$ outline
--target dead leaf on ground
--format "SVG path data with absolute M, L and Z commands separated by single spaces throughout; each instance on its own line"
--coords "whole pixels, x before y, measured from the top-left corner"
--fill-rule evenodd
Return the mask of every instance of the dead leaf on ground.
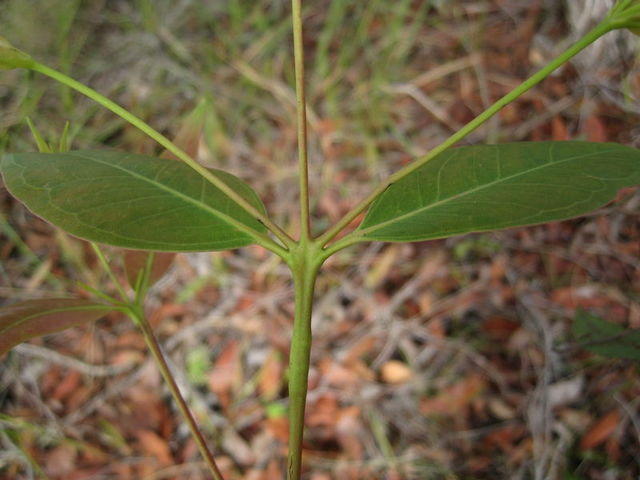
M 435 396 L 422 401 L 420 407 L 421 411 L 426 415 L 436 415 L 453 416 L 466 410 L 477 396 L 482 392 L 486 385 L 486 380 L 479 375 L 471 375 L 443 390 Z
M 151 430 L 139 430 L 136 435 L 141 447 L 144 452 L 156 458 L 161 465 L 166 466 L 172 465 L 174 462 L 170 449 L 165 439 L 164 439 Z
M 278 395 L 282 385 L 284 370 L 284 365 L 280 353 L 276 351 L 272 351 L 267 358 L 260 372 L 260 375 L 258 387 L 262 399 L 267 401 L 272 400 Z
M 413 375 L 410 367 L 403 362 L 395 360 L 391 360 L 382 365 L 381 370 L 381 376 L 383 381 L 390 384 L 401 384 L 409 382 Z
M 217 395 L 224 406 L 228 405 L 230 400 L 230 394 L 240 376 L 240 345 L 236 340 L 228 344 L 216 360 L 213 368 L 209 375 L 209 384 L 211 391 Z
M 621 417 L 619 410 L 613 410 L 607 414 L 595 423 L 591 427 L 582 438 L 580 444 L 580 449 L 584 451 L 596 448 L 608 439 L 614 432 L 620 423 Z

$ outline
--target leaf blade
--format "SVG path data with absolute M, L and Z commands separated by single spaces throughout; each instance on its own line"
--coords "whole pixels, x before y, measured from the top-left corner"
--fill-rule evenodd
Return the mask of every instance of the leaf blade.
M 620 188 L 640 183 L 640 151 L 622 145 L 581 142 L 525 142 L 512 144 L 466 147 L 449 150 L 392 185 L 377 198 L 356 233 L 365 239 L 394 242 L 427 240 L 468 233 L 530 225 L 575 217 L 601 206 L 611 200 Z
M 129 283 L 134 289 L 137 282 L 138 277 L 142 272 L 146 265 L 149 255 L 154 254 L 149 278 L 149 285 L 156 283 L 169 269 L 175 258 L 176 254 L 172 252 L 146 252 L 131 250 L 127 250 L 123 256 L 125 271 Z
M 109 151 L 76 151 L 64 153 L 45 154 L 37 153 L 9 154 L 2 159 L 1 168 L 8 189 L 35 213 L 72 234 L 88 240 L 137 250 L 184 251 L 221 250 L 241 247 L 254 243 L 253 237 L 245 230 L 266 233 L 266 228 L 231 199 L 183 163 L 171 160 Z M 214 174 L 239 193 L 259 210 L 264 211 L 264 206 L 256 194 L 241 180 L 226 172 L 213 170 Z
M 14 304 L 0 309 L 0 356 L 18 344 L 36 337 L 56 333 L 71 327 L 97 320 L 114 309 L 107 305 L 84 299 L 58 299 L 49 299 L 31 300 Z
M 593 314 L 581 310 L 576 313 L 572 327 L 572 331 L 573 335 L 583 348 L 592 353 L 610 358 L 626 359 L 640 361 L 640 330 L 627 329 L 617 324 L 605 320 Z

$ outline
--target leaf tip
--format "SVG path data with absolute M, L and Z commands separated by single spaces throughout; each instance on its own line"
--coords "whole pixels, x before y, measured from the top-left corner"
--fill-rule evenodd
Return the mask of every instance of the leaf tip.
M 28 69 L 33 67 L 35 63 L 31 56 L 15 47 L 7 40 L 4 37 L 0 36 L 0 70 L 9 70 L 19 68 L 26 68 Z

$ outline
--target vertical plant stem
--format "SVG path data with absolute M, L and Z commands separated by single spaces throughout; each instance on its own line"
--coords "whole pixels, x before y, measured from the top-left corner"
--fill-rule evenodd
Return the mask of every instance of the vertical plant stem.
M 311 235 L 308 176 L 308 150 L 307 127 L 306 101 L 305 94 L 305 77 L 303 31 L 301 5 L 301 0 L 292 0 L 292 12 L 295 68 L 296 92 L 299 170 L 300 208 L 301 239 L 309 239 Z
M 419 168 L 463 139 L 478 128 L 495 115 L 503 108 L 537 85 L 557 69 L 613 28 L 610 24 L 605 21 L 597 26 L 559 56 L 520 85 L 496 102 L 486 110 L 441 144 L 389 177 L 368 196 L 358 204 L 330 229 L 318 238 L 322 245 L 326 245 L 342 231 L 380 195 L 392 184 Z
M 312 259 L 292 268 L 295 291 L 295 314 L 289 364 L 289 431 L 288 480 L 299 480 L 302 466 L 302 445 L 304 429 L 304 422 L 312 339 L 311 324 L 313 298 L 316 279 L 319 267 Z
M 179 409 L 184 416 L 193 437 L 215 480 L 224 480 L 211 452 L 208 447 L 195 419 L 182 395 L 169 367 L 159 344 L 148 321 L 141 308 L 129 311 L 130 315 L 135 324 L 139 327 L 144 337 L 146 343 Z

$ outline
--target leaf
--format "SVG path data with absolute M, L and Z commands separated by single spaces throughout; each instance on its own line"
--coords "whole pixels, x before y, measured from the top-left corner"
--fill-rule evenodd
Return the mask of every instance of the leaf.
M 44 139 L 41 133 L 37 128 L 32 122 L 28 116 L 26 122 L 36 143 L 39 152 L 44 153 L 50 153 L 53 151 L 51 147 Z
M 392 242 L 429 240 L 467 233 L 529 225 L 570 218 L 584 214 L 611 201 L 619 189 L 640 183 L 640 150 L 614 144 L 578 142 L 541 142 L 465 147 L 448 150 L 392 185 L 377 198 L 359 228 L 359 235 L 366 239 Z
M 253 238 L 240 228 L 247 227 L 258 232 L 266 232 L 265 227 L 232 200 L 185 164 L 171 160 L 111 151 L 76 151 L 50 154 L 32 153 L 11 154 L 4 157 L 0 165 L 7 188 L 36 214 L 74 235 L 92 241 L 132 249 L 166 251 L 201 251 L 230 249 L 253 244 Z M 217 170 L 211 171 L 263 213 L 265 208 L 255 193 L 236 176 Z
M 109 306 L 92 301 L 81 299 L 40 299 L 17 303 L 0 309 L 0 356 L 16 345 L 29 339 L 58 332 L 80 324 L 97 320 L 113 309 Z
M 60 138 L 58 143 L 58 147 L 57 152 L 68 152 L 70 149 L 70 141 L 69 137 L 70 123 L 68 120 L 63 127 L 63 131 Z
M 389 384 L 404 384 L 410 381 L 413 377 L 413 373 L 410 368 L 406 363 L 396 360 L 390 360 L 381 366 L 381 377 L 383 381 Z
M 18 68 L 30 68 L 36 64 L 29 55 L 19 50 L 12 45 L 4 38 L 0 36 L 0 70 L 8 70 Z
M 167 441 L 151 430 L 145 429 L 136 432 L 136 436 L 143 451 L 148 454 L 156 458 L 162 466 L 170 466 L 173 462 L 173 458 Z
M 206 102 L 201 101 L 195 109 L 181 122 L 182 124 L 173 142 L 176 145 L 193 158 L 197 158 L 199 141 L 202 134 L 204 122 L 204 113 L 206 110 Z M 130 285 L 135 288 L 137 281 L 139 275 L 146 265 L 147 259 L 150 253 L 141 251 L 129 250 L 123 256 L 126 274 Z M 149 286 L 158 281 L 166 272 L 170 267 L 175 257 L 175 253 L 157 252 L 154 255 L 153 263 L 149 280 Z M 171 152 L 165 150 L 160 154 L 160 158 L 169 159 L 179 161 Z
M 172 142 L 193 158 L 197 158 L 198 154 L 200 140 L 202 136 L 206 121 L 206 115 L 209 108 L 209 103 L 205 100 L 201 100 L 198 104 L 186 117 L 181 120 L 179 129 Z M 179 161 L 175 155 L 165 149 L 160 156 L 160 157 Z
M 137 282 L 138 276 L 145 267 L 148 257 L 151 253 L 139 251 L 127 250 L 124 255 L 124 262 L 127 277 L 130 285 L 135 288 Z M 149 279 L 149 286 L 158 281 L 167 271 L 170 267 L 176 255 L 175 253 L 169 252 L 159 252 L 154 254 L 154 257 L 151 269 L 151 273 Z
M 580 445 L 580 449 L 583 451 L 594 449 L 605 441 L 614 434 L 619 425 L 621 420 L 621 416 L 619 410 L 613 410 L 596 422 L 585 434 L 581 440 Z
M 423 413 L 428 416 L 436 415 L 455 416 L 462 414 L 469 408 L 474 399 L 478 397 L 486 387 L 486 380 L 479 375 L 471 375 L 457 381 L 452 385 L 444 389 L 433 397 L 422 400 L 420 408 Z
M 584 311 L 577 311 L 572 330 L 573 335 L 583 348 L 592 353 L 604 356 L 610 358 L 618 358 L 636 360 L 640 360 L 640 330 L 635 330 L 627 329 L 614 323 L 606 321 L 599 317 Z

